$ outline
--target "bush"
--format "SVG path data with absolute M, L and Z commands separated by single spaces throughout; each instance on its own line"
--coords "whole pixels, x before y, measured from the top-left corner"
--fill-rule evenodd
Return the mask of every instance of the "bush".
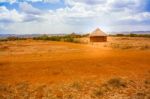
M 39 37 L 35 37 L 32 39 L 37 40 L 47 40 L 56 41 L 60 41 L 61 39 L 61 37 L 57 36 L 52 36 L 50 37 L 46 35 L 44 35 Z
M 0 51 L 4 51 L 9 49 L 9 47 L 7 46 L 0 46 Z
M 145 37 L 150 38 L 150 34 L 135 34 L 131 33 L 129 34 L 122 34 L 110 35 L 110 36 L 123 37 Z
M 81 91 L 82 87 L 80 83 L 81 82 L 76 82 L 72 83 L 70 87 L 74 88 L 79 91 L 80 89 Z
M 7 41 L 9 40 L 6 39 L 0 39 L 0 42 Z
M 107 82 L 99 86 L 95 89 L 93 91 L 93 95 L 91 96 L 96 97 L 100 97 L 106 94 L 106 93 L 110 93 L 109 92 L 116 89 L 117 87 L 117 89 L 127 87 L 127 83 L 121 79 L 119 78 L 114 78 L 107 81 Z
M 65 36 L 50 36 L 50 37 L 46 35 L 42 35 L 44 36 L 36 37 L 32 38 L 35 40 L 44 40 L 55 41 L 59 41 L 70 42 L 79 43 L 79 41 L 73 37 L 69 35 Z
M 9 37 L 0 39 L 1 43 L 3 41 L 9 41 L 22 40 L 26 40 L 28 38 L 24 38 L 11 36 Z
M 108 86 L 109 85 L 115 88 L 126 87 L 126 83 L 121 80 L 123 79 L 117 78 L 112 78 L 114 79 L 110 79 L 108 82 Z
M 145 45 L 140 48 L 142 50 L 150 49 L 150 46 L 149 45 Z
M 116 34 L 116 36 L 126 36 L 123 34 Z
M 10 36 L 12 37 L 8 37 L 7 40 L 9 41 L 22 40 L 26 40 L 26 38 L 16 37 Z
M 136 34 L 132 34 L 132 33 L 128 35 L 131 37 L 138 37 L 138 35 Z
M 53 36 L 51 37 L 50 37 L 46 40 L 57 41 L 61 41 L 61 37 L 57 36 Z

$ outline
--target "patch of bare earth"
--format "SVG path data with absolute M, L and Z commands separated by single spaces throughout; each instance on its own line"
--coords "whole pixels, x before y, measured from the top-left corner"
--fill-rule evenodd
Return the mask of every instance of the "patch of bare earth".
M 0 42 L 0 60 L 0 99 L 150 99 L 150 51 L 149 49 L 150 39 L 146 38 L 125 38 L 109 37 L 108 42 L 104 43 L 94 43 L 78 44 L 62 42 L 40 41 L 27 40 L 25 41 L 16 41 Z M 127 44 L 132 47 L 123 48 Z M 84 38 L 86 42 L 87 40 Z M 117 46 L 118 47 L 112 47 Z

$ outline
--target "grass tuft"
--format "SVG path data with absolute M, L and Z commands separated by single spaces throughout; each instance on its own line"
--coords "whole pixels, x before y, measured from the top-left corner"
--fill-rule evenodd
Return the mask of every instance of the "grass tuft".
M 107 83 L 109 83 L 107 84 L 115 88 L 127 87 L 126 86 L 126 81 L 125 83 L 122 79 L 118 78 L 112 78 L 114 79 L 110 79 Z

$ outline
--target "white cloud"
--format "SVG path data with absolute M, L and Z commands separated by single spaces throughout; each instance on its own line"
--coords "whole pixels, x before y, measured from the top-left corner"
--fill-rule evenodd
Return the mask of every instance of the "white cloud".
M 61 0 L 27 0 L 25 1 L 37 2 L 45 2 L 52 3 L 56 3 L 60 1 Z
M 30 4 L 26 2 L 23 2 L 19 3 L 20 10 L 21 10 L 26 13 L 31 14 L 41 14 L 42 12 L 42 11 L 34 7 Z
M 36 21 L 41 21 L 46 19 L 42 18 L 43 16 L 47 11 L 43 11 L 34 7 L 30 4 L 26 2 L 21 2 L 20 1 L 19 6 L 21 12 L 20 15 L 21 13 L 24 17 L 23 21 L 25 22 Z
M 140 29 L 144 27 L 139 23 L 150 19 L 150 13 L 148 12 L 139 11 L 138 7 L 142 6 L 141 0 L 65 0 L 66 6 L 66 7 L 53 10 L 45 11 L 47 10 L 41 10 L 32 6 L 29 2 L 20 2 L 19 4 L 20 10 L 19 12 L 14 9 L 15 10 L 8 10 L 6 7 L 0 8 L 0 20 L 9 19 L 13 20 L 14 23 L 8 26 L 8 30 L 14 31 L 14 33 L 21 33 L 21 31 L 24 31 L 24 33 L 59 33 L 80 32 L 88 32 L 97 27 L 104 29 L 104 31 L 124 31 L 128 29 L 134 29 L 135 27 L 135 23 L 139 30 Z M 33 2 L 42 1 L 40 0 L 30 0 Z M 52 2 L 57 2 L 60 0 L 52 0 Z M 145 26 L 146 28 L 149 26 Z M 9 17 L 12 16 L 13 14 L 13 17 Z
M 132 15 L 121 18 L 121 20 L 130 20 L 139 21 L 150 20 L 150 13 L 148 12 L 143 12 L 139 13 Z
M 6 7 L 2 6 L 0 8 L 0 21 L 3 22 L 21 22 L 23 18 L 23 15 L 19 14 L 15 9 L 11 10 L 8 10 Z
M 11 3 L 11 4 L 16 2 L 18 0 L 0 0 L 0 2 L 7 2 Z
M 0 9 L 0 22 L 3 23 L 12 23 L 10 24 L 21 22 L 26 22 L 35 21 L 39 21 L 44 20 L 41 15 L 42 11 L 41 13 L 41 10 L 35 8 L 30 5 L 31 4 L 25 3 L 20 3 L 21 5 L 20 4 L 21 8 L 21 12 L 20 12 L 15 9 L 10 10 L 5 7 L 6 6 L 1 6 Z
M 57 3 L 61 1 L 59 0 L 43 0 L 43 2 L 48 3 Z
M 52 3 L 56 3 L 60 1 L 61 0 L 0 0 L 0 2 L 8 2 L 12 4 L 12 3 L 21 2 L 39 2 Z

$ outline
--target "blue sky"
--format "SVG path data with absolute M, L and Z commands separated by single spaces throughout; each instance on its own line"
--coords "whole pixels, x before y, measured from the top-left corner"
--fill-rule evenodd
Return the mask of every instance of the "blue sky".
M 8 33 L 13 34 L 23 34 L 52 33 L 52 34 L 59 33 L 69 33 L 74 32 L 81 33 L 85 33 L 93 31 L 94 29 L 98 27 L 102 29 L 103 31 L 108 32 L 132 31 L 145 31 L 150 30 L 150 0 L 0 0 L 0 34 L 4 34 Z

